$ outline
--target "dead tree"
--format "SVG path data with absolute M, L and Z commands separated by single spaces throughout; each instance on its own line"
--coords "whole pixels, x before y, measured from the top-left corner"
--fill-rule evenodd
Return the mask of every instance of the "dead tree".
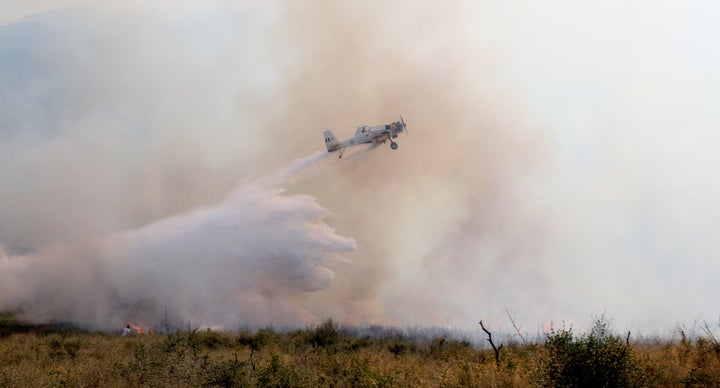
M 515 321 L 506 308 L 506 312 L 512 324 L 512 325 L 521 341 L 522 341 L 523 345 L 527 345 L 528 343 L 526 336 L 521 331 L 521 327 L 517 325 Z
M 494 352 L 495 356 L 496 365 L 499 365 L 499 357 L 500 351 L 503 347 L 502 343 L 497 348 L 492 339 L 492 333 L 485 328 L 483 324 L 482 319 L 479 323 L 483 331 L 488 335 L 488 339 L 487 340 L 490 344 Z

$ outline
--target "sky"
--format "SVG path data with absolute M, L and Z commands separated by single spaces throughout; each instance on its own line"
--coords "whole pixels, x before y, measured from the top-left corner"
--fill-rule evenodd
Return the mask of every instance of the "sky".
M 644 1 L 454 2 L 440 6 L 432 2 L 234 2 L 212 1 L 157 2 L 77 1 L 0 2 L 0 181 L 0 309 L 13 309 L 33 321 L 68 320 L 94 327 L 123 327 L 126 320 L 154 321 L 166 309 L 174 320 L 227 329 L 241 325 L 300 325 L 330 317 L 346 323 L 474 328 L 481 318 L 498 330 L 513 331 L 509 315 L 532 336 L 559 321 L 585 328 L 600 313 L 610 317 L 617 330 L 666 335 L 679 325 L 718 321 L 715 274 L 720 268 L 714 233 L 720 222 L 720 185 L 715 178 L 718 112 L 714 105 L 720 95 L 720 33 L 713 17 L 720 8 L 714 2 Z M 402 114 L 410 132 L 398 138 L 399 148 L 357 149 L 341 160 L 323 152 L 321 131 L 331 128 L 340 139 L 351 135 L 359 124 L 377 125 L 397 120 Z

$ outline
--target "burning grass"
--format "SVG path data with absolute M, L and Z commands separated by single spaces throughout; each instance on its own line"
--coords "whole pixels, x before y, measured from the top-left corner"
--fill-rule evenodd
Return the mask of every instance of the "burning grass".
M 4 318 L 2 322 L 3 335 L 0 339 L 0 386 L 284 386 L 548 386 L 577 381 L 600 369 L 572 367 L 587 360 L 603 362 L 604 373 L 614 365 L 621 368 L 623 386 L 720 386 L 720 349 L 712 339 L 704 338 L 632 343 L 627 344 L 611 334 L 595 332 L 594 336 L 578 336 L 567 330 L 552 333 L 546 338 L 529 344 L 509 343 L 504 347 L 498 365 L 491 349 L 479 348 L 467 341 L 443 337 L 410 336 L 392 329 L 365 330 L 341 327 L 330 321 L 316 327 L 282 332 L 270 328 L 235 333 L 189 329 L 167 334 L 133 335 L 122 337 L 115 333 L 91 333 L 73 329 L 25 325 Z M 619 358 L 623 363 L 610 365 Z

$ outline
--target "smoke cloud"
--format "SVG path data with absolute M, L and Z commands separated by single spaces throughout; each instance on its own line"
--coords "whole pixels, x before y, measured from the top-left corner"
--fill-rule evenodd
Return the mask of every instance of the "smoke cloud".
M 377 4 L 267 4 L 187 14 L 165 10 L 101 11 L 85 8 L 64 8 L 6 25 L 0 33 L 8 79 L 3 89 L 3 155 L 7 162 L 0 172 L 9 189 L 4 193 L 0 234 L 6 252 L 1 273 L 3 288 L 0 309 L 20 309 L 29 320 L 65 319 L 102 327 L 136 317 L 148 322 L 166 307 L 173 318 L 205 325 L 290 324 L 328 317 L 355 323 L 470 326 L 480 311 L 494 314 L 524 299 L 527 291 L 542 295 L 543 276 L 537 272 L 544 231 L 532 211 L 522 206 L 514 185 L 543 154 L 547 143 L 528 129 L 514 102 L 487 84 L 494 64 L 465 37 L 469 24 L 454 19 L 462 8 L 437 15 L 432 7 L 416 9 L 415 16 Z M 264 175 L 292 158 L 322 148 L 322 129 L 333 129 L 341 139 L 350 135 L 358 123 L 374 125 L 399 119 L 401 113 L 408 123 L 410 135 L 400 137 L 398 152 L 385 147 L 352 151 L 341 162 L 332 156 L 298 180 L 290 179 L 303 163 Z M 327 223 L 359 243 L 351 263 L 324 259 L 353 248 L 353 241 L 337 235 L 322 221 L 330 212 Z M 523 290 L 498 292 L 498 283 L 523 283 Z M 261 177 L 233 189 L 233 181 Z M 317 10 L 325 15 L 318 24 Z
M 657 2 L 585 4 L 562 0 L 551 5 L 529 1 L 428 3 L 355 1 L 173 2 L 92 2 L 92 8 L 70 6 L 88 2 L 65 0 L 36 5 L 18 4 L 3 15 L 29 15 L 0 26 L 0 162 L 0 309 L 19 309 L 31 320 L 69 319 L 94 327 L 118 327 L 128 319 L 154 320 L 165 308 L 174 320 L 229 328 L 244 324 L 299 324 L 328 317 L 344 322 L 474 327 L 478 319 L 507 330 L 507 310 L 531 332 L 543 322 L 563 320 L 584 327 L 591 315 L 606 311 L 620 326 L 653 332 L 699 315 L 713 319 L 717 247 L 711 234 L 719 220 L 715 179 L 718 65 L 714 12 Z M 386 146 L 350 150 L 342 160 L 323 152 L 322 131 L 331 128 L 339 139 L 350 136 L 358 124 L 378 125 L 397 120 L 401 114 L 409 126 L 394 152 Z

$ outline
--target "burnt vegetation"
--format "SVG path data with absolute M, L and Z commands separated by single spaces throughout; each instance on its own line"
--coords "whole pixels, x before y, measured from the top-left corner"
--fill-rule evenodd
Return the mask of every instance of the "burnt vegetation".
M 63 325 L 31 325 L 18 322 L 9 314 L 3 314 L 0 323 L 0 386 L 219 386 L 223 387 L 388 386 L 469 386 L 627 387 L 680 386 L 703 387 L 720 385 L 720 349 L 712 326 L 707 324 L 697 335 L 688 335 L 685 330 L 678 330 L 679 338 L 631 340 L 631 336 L 614 334 L 607 319 L 599 317 L 588 331 L 579 333 L 571 327 L 555 328 L 533 340 L 514 341 L 512 335 L 495 339 L 488 327 L 482 326 L 487 342 L 478 337 L 472 341 L 435 330 L 404 330 L 379 326 L 347 327 L 330 320 L 303 329 L 279 330 L 272 328 L 226 332 L 189 328 L 161 334 L 121 336 L 117 333 L 89 332 Z

